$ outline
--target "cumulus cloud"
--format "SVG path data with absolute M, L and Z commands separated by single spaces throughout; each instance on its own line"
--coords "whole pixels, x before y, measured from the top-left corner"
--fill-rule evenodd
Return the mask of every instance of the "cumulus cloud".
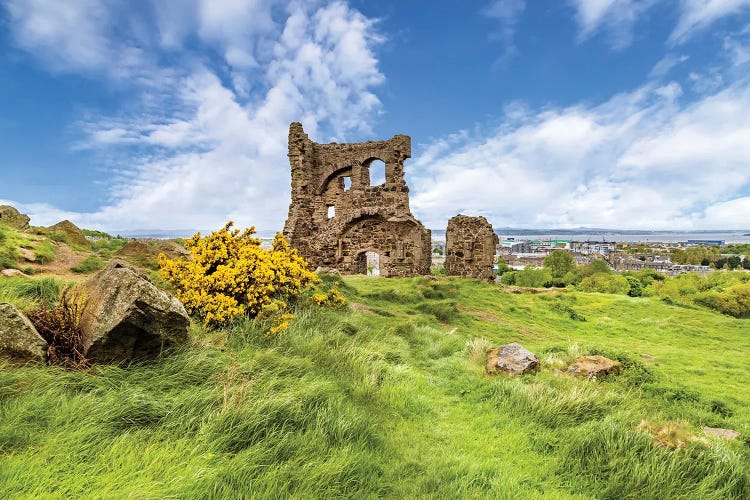
M 652 83 L 594 106 L 574 106 L 557 109 L 530 110 L 507 117 L 491 132 L 480 136 L 465 134 L 437 143 L 411 165 L 410 178 L 413 189 L 412 208 L 433 227 L 444 227 L 446 220 L 458 212 L 487 216 L 497 226 L 528 227 L 609 227 L 643 229 L 745 228 L 750 216 L 745 199 L 750 191 L 750 126 L 746 118 L 750 113 L 750 83 L 744 80 L 691 104 L 680 104 L 681 87 L 675 83 L 664 85 Z
M 38 19 L 50 4 L 17 2 L 11 6 L 17 43 L 44 61 L 55 58 L 58 45 L 75 45 L 76 22 L 92 28 L 86 39 L 103 43 L 96 55 L 74 54 L 59 63 L 65 71 L 87 70 L 107 79 L 114 74 L 109 68 L 120 63 L 112 54 L 126 51 L 135 38 L 148 45 L 149 57 L 173 61 L 169 66 L 160 62 L 159 70 L 170 75 L 170 81 L 158 86 L 127 80 L 139 97 L 137 104 L 115 116 L 89 116 L 79 122 L 82 138 L 73 147 L 123 158 L 112 172 L 111 202 L 93 213 L 65 214 L 78 223 L 90 227 L 116 230 L 162 228 L 198 228 L 219 227 L 229 218 L 241 225 L 256 225 L 263 229 L 281 229 L 289 200 L 289 168 L 286 159 L 286 130 L 291 121 L 302 121 L 308 132 L 318 140 L 336 140 L 354 132 L 368 133 L 370 118 L 380 110 L 380 102 L 372 89 L 384 81 L 373 49 L 383 40 L 374 22 L 344 3 L 293 2 L 288 5 L 262 0 L 237 0 L 154 3 L 156 31 L 139 37 L 123 25 L 116 30 L 106 27 L 113 13 L 92 0 L 73 16 L 53 19 L 57 28 L 40 31 L 35 20 L 24 24 L 23 19 Z M 25 206 L 41 224 L 61 214 L 44 205 Z M 221 54 L 221 65 L 203 56 L 213 51 Z M 136 69 L 149 72 L 153 64 L 145 59 Z M 139 27 L 152 21 L 143 19 L 129 24 Z M 197 39 L 201 41 L 200 51 L 190 49 Z M 86 17 L 90 7 L 94 19 Z

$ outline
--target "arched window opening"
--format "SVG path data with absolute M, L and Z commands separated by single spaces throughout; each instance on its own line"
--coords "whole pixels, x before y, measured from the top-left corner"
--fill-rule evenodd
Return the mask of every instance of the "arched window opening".
M 386 176 L 385 171 L 386 171 L 385 164 L 383 161 L 375 159 L 376 160 L 372 160 L 369 166 L 370 174 L 370 186 L 377 186 L 385 184 L 386 180 Z

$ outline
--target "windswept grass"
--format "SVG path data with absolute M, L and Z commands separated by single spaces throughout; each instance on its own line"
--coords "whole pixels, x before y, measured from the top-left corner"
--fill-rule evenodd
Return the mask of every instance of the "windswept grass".
M 743 360 L 750 347 L 746 322 L 709 311 L 671 307 L 658 299 L 576 293 L 542 295 L 505 293 L 501 288 L 472 280 L 326 278 L 326 286 L 336 285 L 356 307 L 343 312 L 320 308 L 299 310 L 290 328 L 278 340 L 264 337 L 262 324 L 244 319 L 223 330 L 207 331 L 195 325 L 192 345 L 154 362 L 127 367 L 99 366 L 81 374 L 52 367 L 13 367 L 0 363 L 0 497 L 237 498 L 247 497 L 360 498 L 748 498 L 750 494 L 750 440 L 730 441 L 702 437 L 702 426 L 733 428 L 750 436 L 750 368 Z M 516 340 L 540 356 L 543 367 L 538 374 L 516 378 L 490 377 L 484 373 L 484 352 L 490 347 Z M 624 362 L 624 374 L 596 382 L 571 378 L 559 372 L 576 356 L 598 352 Z M 674 451 L 662 445 L 639 424 L 644 421 L 678 425 L 700 439 Z
M 31 241 L 20 233 L 0 223 L 0 269 L 11 268 L 16 268 L 21 260 L 19 248 L 31 248 L 32 244 Z
M 46 277 L 41 279 L 19 278 L 6 278 L 0 279 L 0 303 L 9 303 L 13 304 L 22 310 L 28 311 L 40 304 L 45 304 L 50 305 L 56 303 L 59 297 L 63 284 L 55 278 Z
M 88 274 L 92 273 L 101 269 L 105 266 L 105 262 L 101 258 L 97 256 L 89 256 L 79 264 L 71 268 L 72 272 L 80 274 Z

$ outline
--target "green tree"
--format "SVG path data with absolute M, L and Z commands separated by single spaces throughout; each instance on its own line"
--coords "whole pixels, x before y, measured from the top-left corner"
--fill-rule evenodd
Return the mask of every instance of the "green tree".
M 498 258 L 497 260 L 497 264 L 498 270 L 497 268 L 496 274 L 501 276 L 505 274 L 506 272 L 511 271 L 510 267 L 502 258 Z
M 626 276 L 627 281 L 630 287 L 629 292 L 628 290 L 628 295 L 632 297 L 638 297 L 642 296 L 643 292 L 642 285 L 639 279 L 633 276 Z
M 527 268 L 515 274 L 515 282 L 516 286 L 537 288 L 544 287 L 551 287 L 553 280 L 550 272 L 546 269 Z
M 741 259 L 739 255 L 733 255 L 727 259 L 727 263 L 730 269 L 733 270 L 741 267 L 742 263 Z
M 563 250 L 555 250 L 544 259 L 543 267 L 549 271 L 553 279 L 557 280 L 561 280 L 567 273 L 575 270 L 575 265 L 571 254 Z

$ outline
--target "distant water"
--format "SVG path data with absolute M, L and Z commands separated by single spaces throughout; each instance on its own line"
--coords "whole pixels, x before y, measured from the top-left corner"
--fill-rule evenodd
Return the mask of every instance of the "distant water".
M 750 243 L 750 230 L 734 231 L 698 231 L 686 232 L 666 231 L 662 232 L 652 231 L 563 231 L 546 230 L 537 232 L 529 230 L 500 229 L 495 231 L 501 238 L 514 237 L 518 239 L 561 239 L 575 241 L 583 241 L 649 243 L 659 242 L 670 243 L 685 242 L 689 240 L 722 240 L 726 243 Z M 446 231 L 433 231 L 433 238 L 444 240 Z
M 562 239 L 576 241 L 638 242 L 648 243 L 661 242 L 669 243 L 684 242 L 691 240 L 723 240 L 727 243 L 750 243 L 750 230 L 726 231 L 693 231 L 689 232 L 667 231 L 627 231 L 605 230 L 560 230 L 546 229 L 542 230 L 522 229 L 496 229 L 495 232 L 502 238 L 514 237 L 520 239 Z M 139 230 L 133 231 L 112 232 L 125 237 L 166 239 L 179 237 L 186 238 L 191 236 L 199 230 Z M 445 241 L 445 230 L 438 230 L 432 229 L 432 238 L 437 241 Z M 264 238 L 274 238 L 275 231 L 258 231 L 257 237 Z M 211 230 L 203 230 L 201 234 L 210 234 Z

